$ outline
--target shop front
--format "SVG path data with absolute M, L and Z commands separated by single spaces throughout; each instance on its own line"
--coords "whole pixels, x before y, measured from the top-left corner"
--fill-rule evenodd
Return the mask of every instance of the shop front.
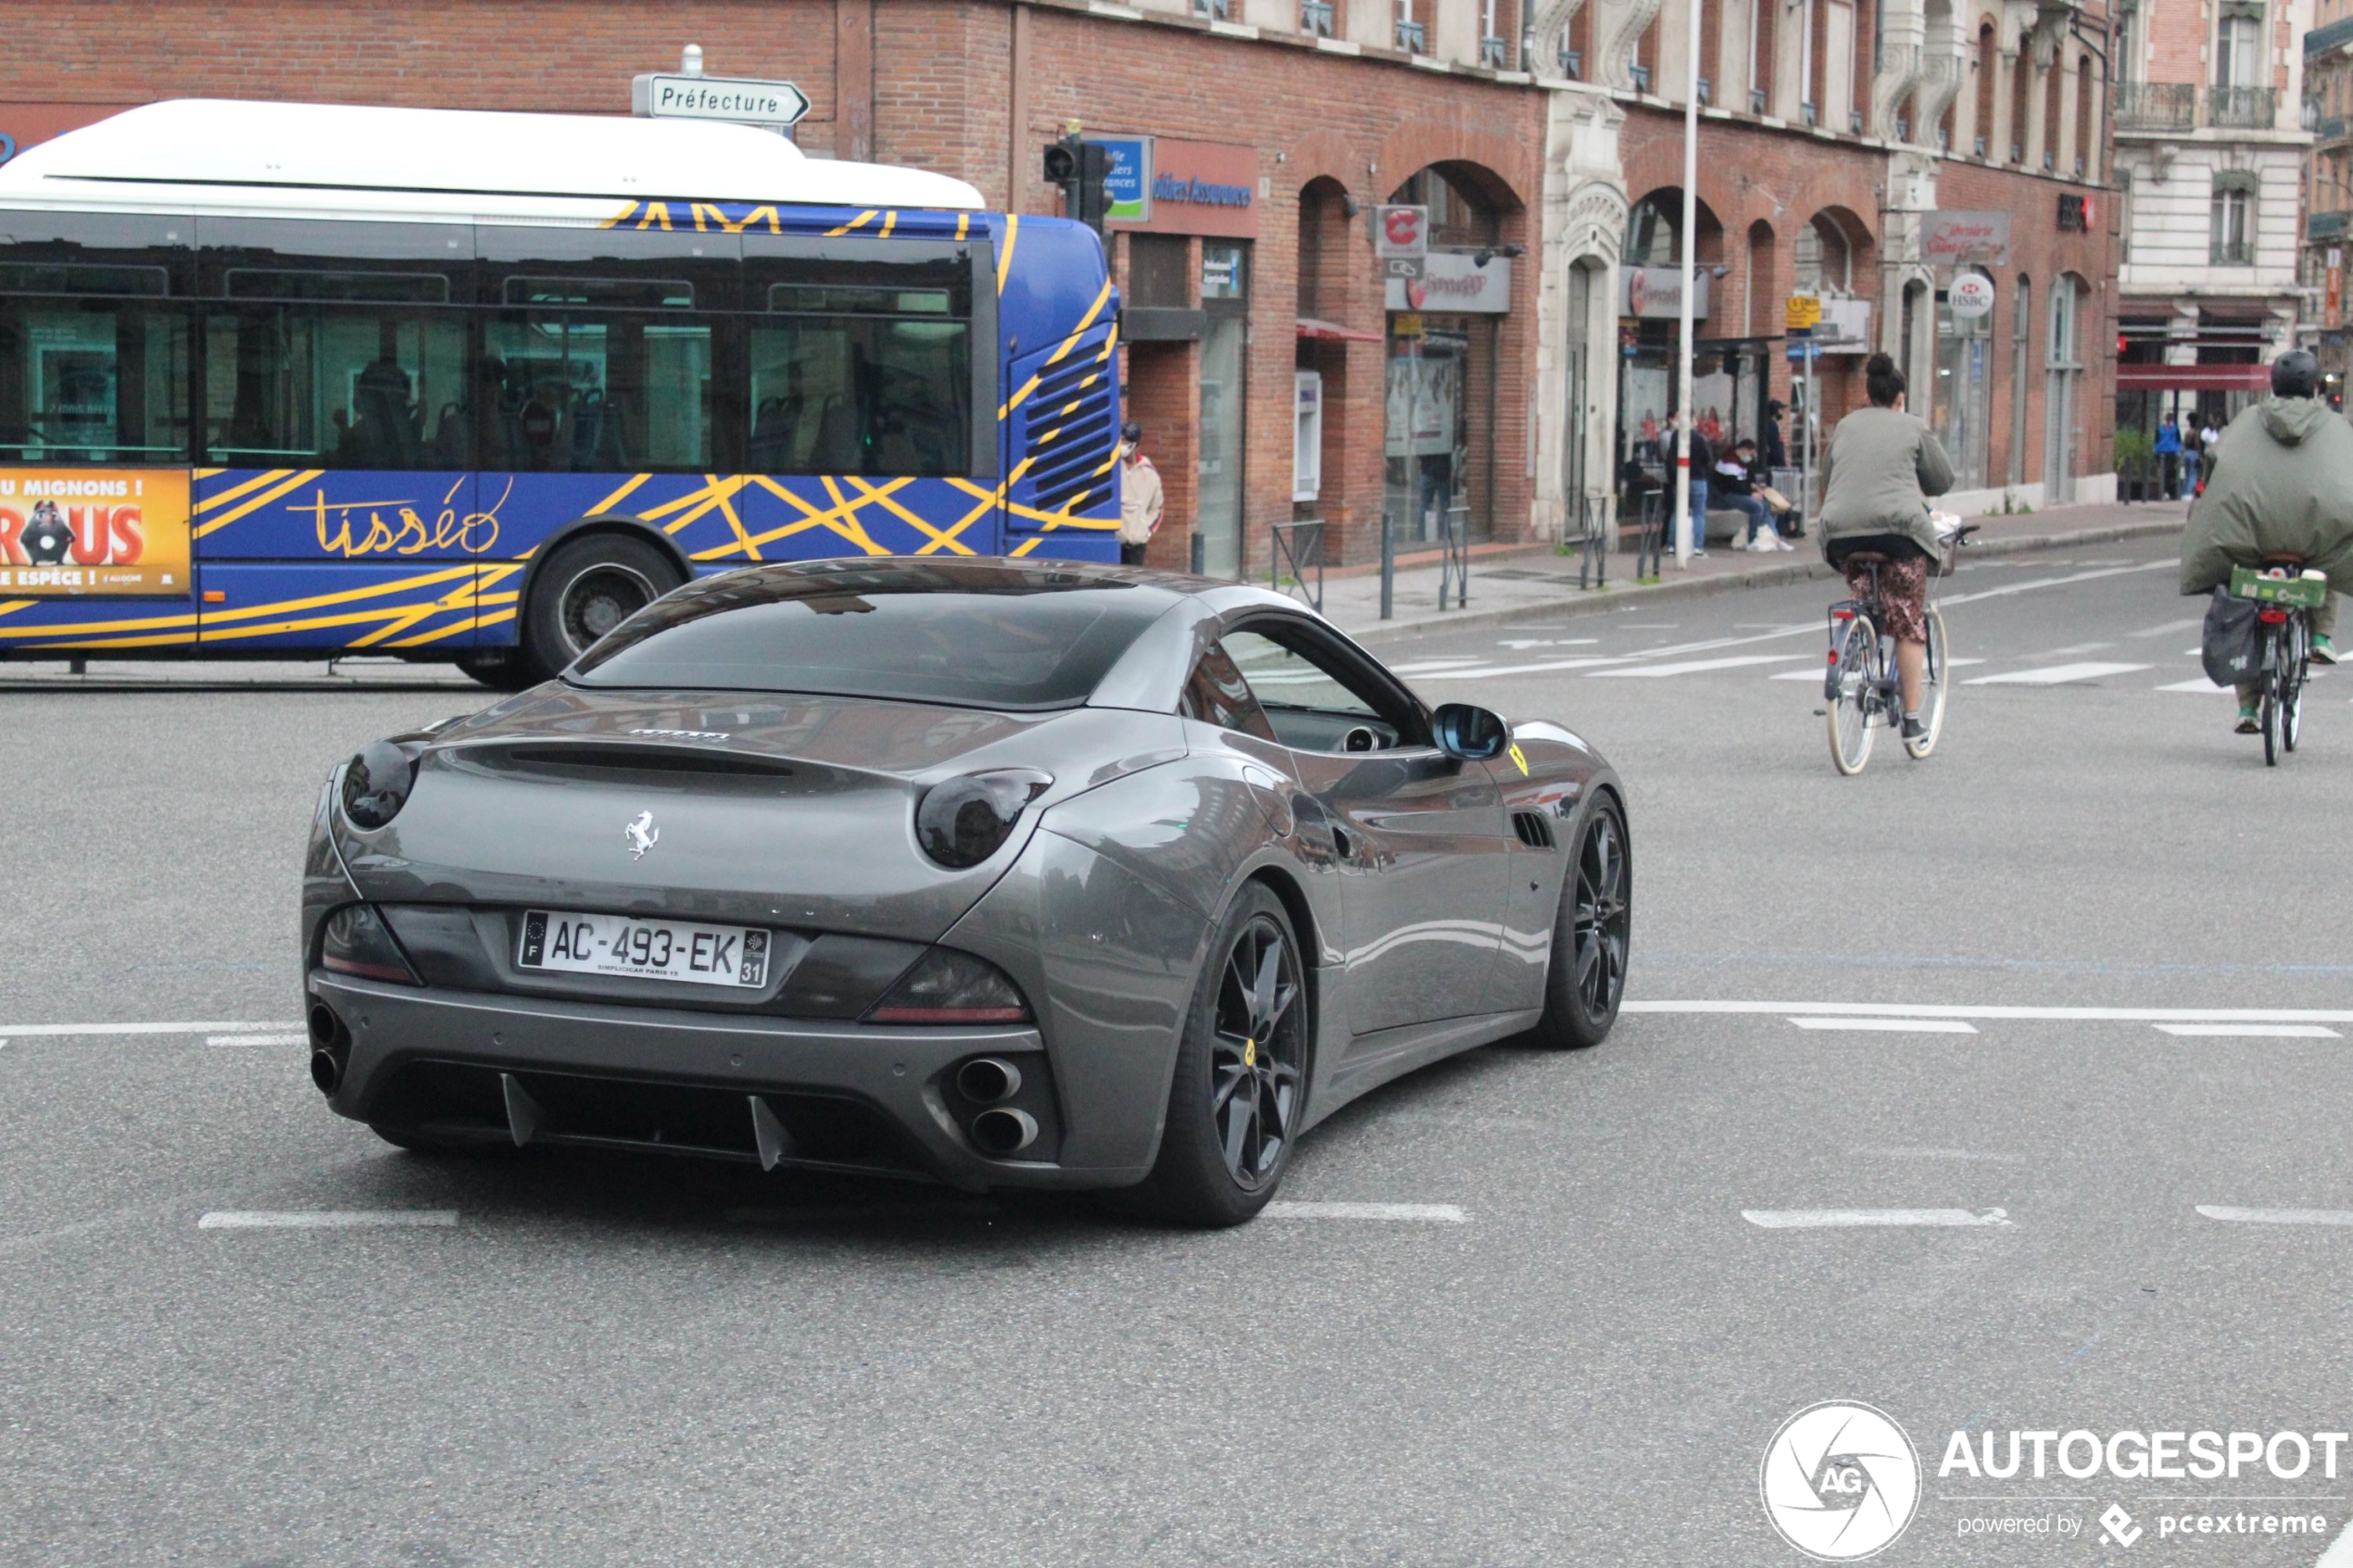
M 1510 302 L 1512 260 L 1498 254 L 1431 253 L 1418 280 L 1390 279 L 1387 284 L 1388 350 L 1384 504 L 1395 521 L 1400 542 L 1440 538 L 1442 528 L 1472 540 L 1491 537 L 1497 342 Z

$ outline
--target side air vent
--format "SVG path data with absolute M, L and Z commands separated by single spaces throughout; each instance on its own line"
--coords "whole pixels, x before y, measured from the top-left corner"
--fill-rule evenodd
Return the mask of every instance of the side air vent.
M 1512 812 L 1511 819 L 1516 835 L 1523 845 L 1534 849 L 1552 850 L 1555 843 L 1550 821 L 1541 812 L 1523 810 Z
M 1026 477 L 1036 485 L 1034 505 L 1041 511 L 1080 513 L 1111 498 L 1114 487 L 1111 465 L 1116 438 L 1112 422 L 1111 369 L 1082 349 L 1080 358 L 1049 371 L 1026 404 Z

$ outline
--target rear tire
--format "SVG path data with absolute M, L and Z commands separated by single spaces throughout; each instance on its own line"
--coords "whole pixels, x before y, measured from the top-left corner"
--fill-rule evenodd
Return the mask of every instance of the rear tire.
M 2301 692 L 2308 671 L 2309 646 L 2306 630 L 2300 620 L 2290 622 L 2286 644 L 2286 656 L 2283 666 L 2282 735 L 2284 751 L 2295 752 L 2300 738 Z
M 1566 873 L 1546 976 L 1543 1012 L 1529 1037 L 1532 1043 L 1550 1049 L 1584 1049 L 1600 1044 L 1611 1030 L 1621 1004 L 1630 940 L 1631 888 L 1630 847 L 1622 810 L 1606 797 L 1590 814 Z
M 1126 1215 L 1190 1227 L 1223 1228 L 1252 1219 L 1273 1197 L 1286 1170 L 1301 1125 L 1313 1035 L 1300 949 L 1289 915 L 1269 888 L 1253 881 L 1240 890 L 1221 920 L 1184 1023 L 1158 1158 L 1141 1185 L 1105 1196 L 1110 1207 Z
M 567 543 L 548 558 L 535 572 L 522 633 L 522 661 L 533 683 L 557 675 L 613 627 L 682 582 L 677 566 L 665 552 L 647 541 L 623 533 L 597 533 Z
M 1944 629 L 1939 610 L 1929 608 L 1925 618 L 1926 646 L 1926 666 L 1923 676 L 1925 736 L 1919 741 L 1905 741 L 1906 751 L 1916 760 L 1929 757 L 1940 738 L 1947 695 L 1947 652 Z
M 1869 709 L 1877 671 L 1877 635 L 1869 621 L 1859 612 L 1847 624 L 1836 646 L 1838 695 L 1827 709 L 1827 725 L 1831 752 L 1837 771 L 1847 777 L 1860 772 L 1868 762 L 1874 738 Z
M 2266 766 L 2276 766 L 2281 753 L 2282 708 L 2281 696 L 2284 682 L 2284 662 L 2287 652 L 2285 637 L 2275 628 L 2267 639 L 2260 702 L 2260 726 Z

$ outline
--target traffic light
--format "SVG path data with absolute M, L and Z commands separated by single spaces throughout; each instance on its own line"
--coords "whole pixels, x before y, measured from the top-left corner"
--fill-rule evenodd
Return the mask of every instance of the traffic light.
M 1043 171 L 1046 182 L 1062 187 L 1065 216 L 1074 218 L 1094 229 L 1100 236 L 1104 231 L 1108 205 L 1105 189 L 1110 161 L 1109 150 L 1100 144 L 1088 143 L 1074 132 L 1044 148 Z

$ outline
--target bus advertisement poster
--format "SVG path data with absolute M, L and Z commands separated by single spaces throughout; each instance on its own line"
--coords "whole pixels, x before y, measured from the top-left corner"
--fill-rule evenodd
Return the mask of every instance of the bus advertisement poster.
M 187 469 L 24 468 L 0 466 L 0 596 L 192 596 L 190 481 Z

